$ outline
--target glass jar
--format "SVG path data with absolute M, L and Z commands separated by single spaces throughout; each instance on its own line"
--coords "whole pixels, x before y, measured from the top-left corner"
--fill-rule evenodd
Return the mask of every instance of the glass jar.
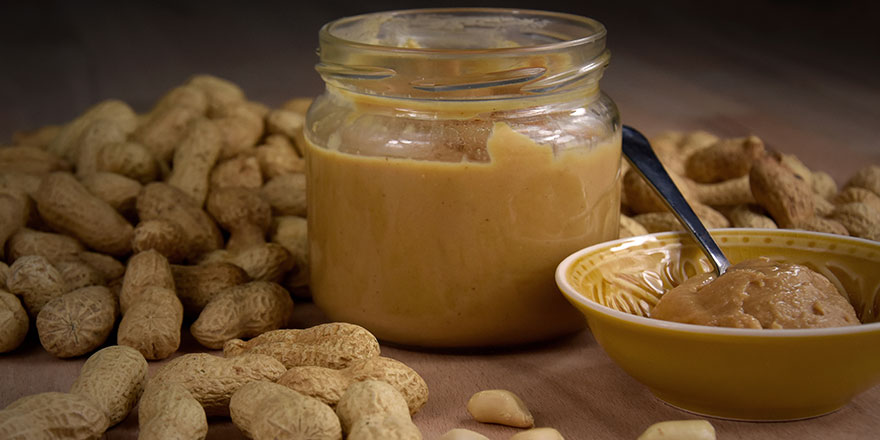
M 327 86 L 309 109 L 305 127 L 311 284 L 314 301 L 331 320 L 362 324 L 383 341 L 421 347 L 476 347 L 530 343 L 583 329 L 586 321 L 560 294 L 554 282 L 554 269 L 563 258 L 579 248 L 618 237 L 620 199 L 620 122 L 615 104 L 597 88 L 609 59 L 603 26 L 594 20 L 566 14 L 535 11 L 466 8 L 382 12 L 340 19 L 321 28 L 318 70 Z

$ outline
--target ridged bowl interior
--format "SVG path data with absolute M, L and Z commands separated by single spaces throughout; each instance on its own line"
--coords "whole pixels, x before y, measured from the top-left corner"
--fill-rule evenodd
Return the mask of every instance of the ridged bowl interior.
M 712 267 L 697 245 L 682 233 L 659 233 L 600 244 L 584 250 L 569 267 L 567 277 L 572 286 L 587 299 L 595 303 L 626 313 L 647 317 L 664 292 L 678 285 L 693 275 L 711 271 Z M 734 263 L 763 256 L 774 260 L 802 264 L 827 277 L 841 292 L 845 292 L 862 323 L 877 322 L 880 315 L 880 243 L 827 234 L 807 233 L 803 231 L 784 230 L 724 229 L 713 231 L 713 235 L 728 257 Z

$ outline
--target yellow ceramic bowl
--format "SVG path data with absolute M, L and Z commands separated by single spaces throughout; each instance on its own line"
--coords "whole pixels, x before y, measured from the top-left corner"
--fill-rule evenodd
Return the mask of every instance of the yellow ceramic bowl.
M 723 328 L 668 322 L 646 317 L 663 292 L 696 273 L 709 271 L 711 266 L 691 239 L 683 233 L 661 233 L 606 242 L 576 252 L 561 263 L 556 272 L 556 281 L 567 299 L 584 313 L 596 339 L 616 363 L 668 404 L 699 414 L 742 420 L 787 420 L 812 417 L 832 412 L 848 403 L 854 396 L 880 383 L 880 282 L 880 242 L 802 231 L 785 230 L 725 229 L 711 232 L 733 263 L 763 255 L 775 260 L 804 264 L 828 277 L 839 288 L 847 293 L 863 325 L 822 329 L 766 330 Z

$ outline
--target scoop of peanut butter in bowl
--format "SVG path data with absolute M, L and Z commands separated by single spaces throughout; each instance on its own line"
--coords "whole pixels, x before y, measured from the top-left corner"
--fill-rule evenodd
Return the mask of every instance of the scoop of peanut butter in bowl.
M 747 260 L 732 266 L 720 278 L 713 273 L 706 273 L 690 278 L 680 285 L 666 292 L 651 312 L 651 318 L 692 324 L 737 328 L 782 329 L 840 327 L 859 324 L 854 308 L 843 294 L 824 276 L 802 265 L 772 261 L 764 257 L 756 259 Z

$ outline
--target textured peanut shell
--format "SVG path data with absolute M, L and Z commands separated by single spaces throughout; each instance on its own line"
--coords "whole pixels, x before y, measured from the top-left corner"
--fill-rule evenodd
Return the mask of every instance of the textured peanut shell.
M 674 231 L 683 230 L 683 226 L 671 212 L 654 212 L 634 216 L 633 219 L 646 228 L 649 233 L 667 231 Z M 708 206 L 697 203 L 691 205 L 695 213 L 707 228 L 724 228 L 730 226 L 729 221 L 719 212 Z
M 71 291 L 85 287 L 99 285 L 103 285 L 107 282 L 100 272 L 75 256 L 55 260 L 53 264 L 62 276 L 65 285 L 66 291 Z
M 41 216 L 46 223 L 56 230 L 74 236 L 94 250 L 116 256 L 121 256 L 130 252 L 133 227 L 111 206 L 92 194 L 69 173 L 59 172 L 47 175 L 34 197 Z
M 821 195 L 813 193 L 814 205 L 814 215 L 817 217 L 826 217 L 832 214 L 836 206 L 832 202 L 824 198 Z
M 664 212 L 654 212 L 650 213 L 640 214 L 634 216 L 633 219 L 642 226 L 650 233 L 669 231 L 678 231 L 683 229 L 680 223 L 672 213 Z
M 117 341 L 119 345 L 125 345 L 137 349 L 147 360 L 163 359 L 176 352 L 180 344 L 181 327 L 183 319 L 183 307 L 173 290 L 161 287 L 150 286 L 143 290 L 141 299 L 131 305 L 124 313 L 117 332 Z
M 213 250 L 218 249 L 223 245 L 222 237 L 217 226 L 207 213 L 200 208 L 196 201 L 175 187 L 159 182 L 154 182 L 145 186 L 137 200 L 137 210 L 140 221 L 160 219 L 165 219 L 174 223 L 182 230 L 184 243 L 180 244 L 188 251 L 186 257 L 191 259 Z
M 421 433 L 409 417 L 398 414 L 380 414 L 378 415 L 373 415 L 362 418 L 352 426 L 351 431 L 346 438 L 349 440 L 422 440 Z
M 188 390 L 196 400 L 200 402 L 209 415 L 228 414 L 229 400 L 232 394 L 248 382 L 260 380 L 275 382 L 286 370 L 280 362 L 269 356 L 257 354 L 248 354 L 229 359 L 204 353 L 192 353 L 177 357 L 160 368 L 150 380 L 148 388 L 153 384 L 178 383 Z
M 384 357 L 375 357 L 357 362 L 344 369 L 337 370 L 320 367 L 308 366 L 291 368 L 276 382 L 294 390 L 316 398 L 332 406 L 336 405 L 348 386 L 353 383 L 369 379 L 384 381 L 393 386 L 404 396 L 411 414 L 415 414 L 428 400 L 428 387 L 424 380 L 411 368 L 399 361 Z
M 7 146 L 0 149 L 0 173 L 12 172 L 15 171 L 28 173 L 42 175 L 55 171 L 69 171 L 71 167 L 69 162 L 54 154 L 36 147 L 30 146 Z
M 219 109 L 245 100 L 245 95 L 241 88 L 240 88 L 232 82 L 215 76 L 204 74 L 199 74 L 192 77 L 187 81 L 186 86 L 193 87 L 202 91 L 206 95 L 209 112 L 215 112 Z
M 167 180 L 168 184 L 177 188 L 188 195 L 200 206 L 204 203 L 208 193 L 210 173 L 219 156 L 222 145 L 221 135 L 218 126 L 208 119 L 200 118 L 191 122 L 186 135 L 181 143 L 175 150 L 172 171 Z
M 880 165 L 869 165 L 857 171 L 846 184 L 845 187 L 857 187 L 867 189 L 880 197 Z
M 112 330 L 117 316 L 116 299 L 105 286 L 90 286 L 73 291 L 51 301 L 45 305 L 37 316 L 36 325 L 41 345 L 51 354 L 60 358 L 73 357 L 88 353 L 104 343 Z
M 263 184 L 263 175 L 260 164 L 256 156 L 244 154 L 233 157 L 218 163 L 211 172 L 210 179 L 210 185 L 212 189 L 232 187 L 241 187 L 255 189 L 259 189 Z
M 29 228 L 22 228 L 9 238 L 7 243 L 8 257 L 9 261 L 14 261 L 24 256 L 37 255 L 45 257 L 51 261 L 63 256 L 73 255 L 78 254 L 84 250 L 83 245 L 76 239 L 66 235 L 48 232 L 37 231 Z
M 104 171 L 100 171 L 84 178 L 81 181 L 88 191 L 114 208 L 117 212 L 126 217 L 133 217 L 135 213 L 135 206 L 136 200 L 143 186 L 138 181 L 122 175 Z
M 264 243 L 252 246 L 240 252 L 233 252 L 223 249 L 213 251 L 204 255 L 199 259 L 199 264 L 226 262 L 233 264 L 243 269 L 253 281 L 263 281 L 280 282 L 288 271 L 293 268 L 294 260 L 284 247 L 275 243 Z
M 110 281 L 124 276 L 125 266 L 117 260 L 111 256 L 94 252 L 85 251 L 77 254 L 78 258 L 99 272 L 104 279 Z
M 35 129 L 15 131 L 12 136 L 13 145 L 26 145 L 46 149 L 51 141 L 60 133 L 62 127 L 58 125 L 47 125 Z
M 706 205 L 717 206 L 732 206 L 742 204 L 755 204 L 755 199 L 752 193 L 749 178 L 748 176 L 742 176 L 717 183 L 705 184 L 690 184 L 690 191 L 695 199 L 701 203 Z
M 330 407 L 316 399 L 304 395 L 278 384 L 262 381 L 254 381 L 244 385 L 232 395 L 229 406 L 230 414 L 233 423 L 249 438 L 257 440 L 292 439 L 342 440 L 342 432 L 339 420 Z
M 774 229 L 778 228 L 772 218 L 758 211 L 761 209 L 750 205 L 743 204 L 728 208 L 722 211 L 725 216 L 730 222 L 732 227 L 741 228 L 753 228 Z
M 880 213 L 880 196 L 867 189 L 858 187 L 848 187 L 835 196 L 832 202 L 836 205 L 842 205 L 852 203 L 862 203 L 869 206 Z
M 775 158 L 780 164 L 790 171 L 800 180 L 804 182 L 812 189 L 812 184 L 813 172 L 796 156 L 792 154 L 787 154 L 776 152 L 769 152 L 768 156 Z
M 754 163 L 749 175 L 749 179 L 753 195 L 758 203 L 767 210 L 779 226 L 785 228 L 791 228 L 800 223 L 804 223 L 815 215 L 814 200 L 812 189 L 809 184 L 800 179 L 790 170 L 770 157 L 765 157 Z
M 30 202 L 28 196 L 22 191 L 0 187 L 0 258 L 4 257 L 5 244 L 8 238 L 26 225 L 30 214 Z
M 272 134 L 281 134 L 291 139 L 296 139 L 298 132 L 302 132 L 305 121 L 304 113 L 294 111 L 282 108 L 270 111 L 266 119 L 267 131 Z
M 850 235 L 846 227 L 838 221 L 833 219 L 818 217 L 814 217 L 794 225 L 792 226 L 796 229 L 801 229 L 810 231 L 821 232 L 846 236 Z
M 46 392 L 23 397 L 13 402 L 0 412 L 0 439 L 100 439 L 110 423 L 107 416 L 88 399 L 81 395 L 68 393 Z
M 201 113 L 206 113 L 208 109 L 208 98 L 206 93 L 200 88 L 190 85 L 183 85 L 171 89 L 162 96 L 157 102 L 151 111 L 153 113 L 164 110 L 169 107 L 183 106 L 184 107 L 190 107 Z
M 245 271 L 234 264 L 221 262 L 187 266 L 183 265 L 172 265 L 171 267 L 177 294 L 183 305 L 186 313 L 191 314 L 197 314 L 218 294 L 227 288 L 248 282 L 250 279 Z
M 132 250 L 134 254 L 148 250 L 154 250 L 165 256 L 171 262 L 181 262 L 189 253 L 182 229 L 175 223 L 166 219 L 153 219 L 139 222 L 134 229 L 134 233 L 132 243 Z
M 133 134 L 132 139 L 142 145 L 158 160 L 164 162 L 170 161 L 174 154 L 175 149 L 185 137 L 190 122 L 204 114 L 200 109 L 187 106 L 167 106 L 152 112 L 144 123 Z
M 305 217 L 307 208 L 306 193 L 306 178 L 304 173 L 292 173 L 279 175 L 271 179 L 264 184 L 261 190 L 261 195 L 268 201 L 276 215 L 287 215 Z
M 272 222 L 272 211 L 268 203 L 254 190 L 241 187 L 229 187 L 213 189 L 207 199 L 206 209 L 223 229 L 231 233 L 225 248 L 232 253 L 236 253 L 257 245 L 265 243 L 266 234 Z
M 242 102 L 225 106 L 213 113 L 220 117 L 216 119 L 223 142 L 220 157 L 226 159 L 237 155 L 251 153 L 264 130 L 264 122 L 260 105 L 252 102 Z
M 255 151 L 257 161 L 262 172 L 266 179 L 270 179 L 283 174 L 300 173 L 305 173 L 305 162 L 287 136 L 275 134 L 268 137 L 263 144 L 257 147 Z
M 308 227 L 306 219 L 302 217 L 290 216 L 273 217 L 273 225 L 270 231 L 270 240 L 283 246 L 289 253 L 294 264 L 292 268 L 287 272 L 282 284 L 296 297 L 309 283 Z
M 71 388 L 70 393 L 83 395 L 89 399 L 108 416 L 110 427 L 124 420 L 137 402 L 143 390 L 148 370 L 148 364 L 145 358 L 136 350 L 130 347 L 114 345 L 102 349 L 96 352 L 87 359 Z
M 309 365 L 337 369 L 345 368 L 358 361 L 379 356 L 380 346 L 374 335 L 359 325 L 341 322 L 318 325 L 307 329 L 282 329 L 266 332 L 248 341 L 233 339 L 226 342 L 223 347 L 225 356 L 230 357 L 248 353 L 257 353 L 269 355 L 281 361 L 286 368 Z
M 685 164 L 687 176 L 697 182 L 706 183 L 715 183 L 748 175 L 753 161 L 762 156 L 765 150 L 763 142 L 754 136 L 743 138 L 724 139 L 708 147 L 698 150 L 688 157 Z
M 42 176 L 29 174 L 19 171 L 13 171 L 6 173 L 0 173 L 0 187 L 23 192 L 31 196 L 37 191 L 42 180 Z
M 274 243 L 266 243 L 259 245 L 250 247 L 242 251 L 235 253 L 228 253 L 225 261 L 229 262 L 238 266 L 245 270 L 249 277 L 254 280 L 278 282 L 283 278 L 284 274 L 292 268 L 294 261 L 289 253 L 282 245 Z
M 660 197 L 654 192 L 643 178 L 634 170 L 629 170 L 624 176 L 623 185 L 623 189 L 628 205 L 634 212 L 639 214 L 657 212 L 667 212 L 668 209 Z M 693 203 L 698 202 L 696 195 L 692 193 L 689 181 L 685 178 L 671 172 L 670 176 L 676 184 L 682 194 L 689 203 Z
M 129 141 L 104 145 L 100 150 L 96 152 L 95 163 L 96 171 L 104 171 L 119 174 L 135 180 L 144 185 L 157 179 L 159 167 L 152 153 L 140 143 Z
M 7 280 L 10 274 L 10 269 L 8 265 L 4 262 L 0 260 L 0 289 L 5 289 Z
M 685 164 L 686 156 L 682 155 L 680 149 L 679 145 L 684 135 L 679 132 L 666 132 L 654 137 L 650 139 L 651 146 L 665 168 L 671 173 L 682 175 L 686 175 Z M 630 167 L 628 163 L 624 161 L 621 165 L 621 176 L 629 171 Z
M 869 205 L 864 203 L 849 203 L 837 206 L 831 218 L 844 226 L 850 235 L 876 241 L 880 241 L 880 212 Z
M 27 314 L 19 299 L 14 295 L 0 289 L 0 353 L 10 352 L 20 346 L 27 334 L 29 326 L 29 319 Z
M 262 333 L 280 328 L 287 324 L 293 310 L 293 302 L 288 292 L 278 284 L 261 281 L 256 281 L 228 288 L 221 292 L 207 304 L 191 327 L 191 332 L 198 342 L 208 348 L 221 349 L 225 342 L 231 339 L 256 336 Z
M 139 402 L 138 409 L 139 430 L 138 435 L 138 440 L 166 440 L 170 439 L 185 440 L 200 440 L 206 438 L 208 427 L 205 411 L 202 406 L 183 385 L 176 383 L 162 383 L 150 382 L 146 387 Z
M 695 131 L 684 133 L 682 138 L 678 141 L 679 147 L 679 151 L 683 158 L 686 158 L 700 150 L 712 146 L 721 140 L 717 135 L 702 130 Z
M 355 424 L 365 417 L 387 415 L 399 415 L 409 420 L 410 415 L 408 407 L 404 398 L 394 387 L 387 383 L 375 380 L 367 380 L 351 384 L 340 399 L 336 407 L 336 412 L 342 425 L 344 432 L 350 432 Z
M 838 192 L 837 184 L 831 175 L 823 171 L 814 171 L 812 173 L 811 186 L 814 192 L 824 198 L 829 200 L 833 199 Z
M 80 139 L 78 155 L 76 159 L 76 174 L 78 178 L 82 179 L 98 172 L 98 158 L 105 146 L 123 143 L 130 133 L 125 131 L 126 128 L 111 120 L 105 119 L 99 119 L 92 122 L 85 130 Z
M 30 316 L 35 317 L 48 302 L 63 295 L 67 291 L 62 275 L 45 257 L 37 255 L 28 255 L 17 259 L 10 267 L 10 272 L 6 284 L 8 290 L 15 295 L 20 296 Z
M 126 313 L 131 306 L 143 298 L 145 289 L 152 287 L 160 287 L 174 291 L 175 286 L 170 264 L 167 259 L 155 250 L 148 250 L 134 255 L 130 258 L 126 267 L 122 288 L 119 298 L 120 306 L 122 313 Z
M 109 121 L 118 126 L 126 133 L 131 133 L 138 123 L 136 113 L 125 103 L 118 100 L 107 100 L 99 103 L 86 110 L 83 114 L 64 126 L 48 146 L 48 151 L 64 158 L 72 163 L 76 163 L 80 151 L 80 145 L 84 132 L 94 121 L 103 119 Z

